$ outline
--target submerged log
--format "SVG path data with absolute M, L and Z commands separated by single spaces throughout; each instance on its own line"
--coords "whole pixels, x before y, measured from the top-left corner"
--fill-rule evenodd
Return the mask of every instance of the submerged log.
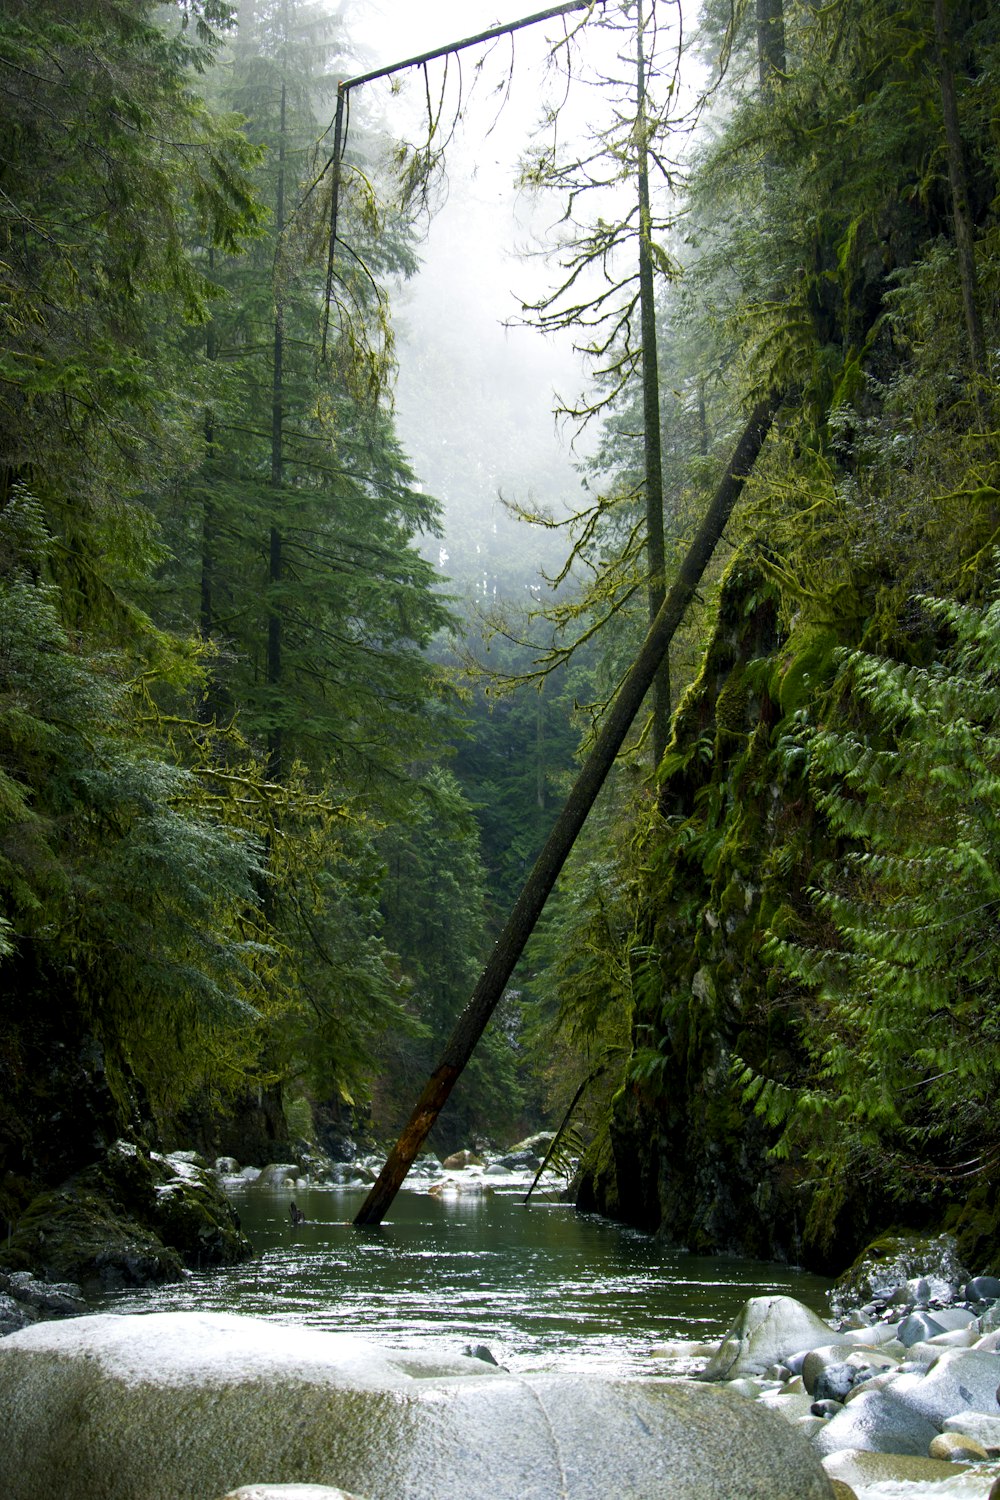
M 360 1226 L 380 1223 L 484 1031 L 533 930 L 548 897 L 667 652 L 769 432 L 782 398 L 774 395 L 758 404 L 737 444 L 728 468 L 636 659 L 606 715 L 603 726 L 503 928 L 465 1010 L 458 1019 L 438 1065 L 425 1086 L 402 1133 L 353 1223 Z

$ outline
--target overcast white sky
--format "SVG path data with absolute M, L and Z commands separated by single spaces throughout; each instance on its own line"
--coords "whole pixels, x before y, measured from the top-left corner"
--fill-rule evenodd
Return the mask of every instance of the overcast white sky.
M 497 370 L 510 379 L 512 346 L 523 359 L 523 379 L 538 388 L 533 400 L 554 454 L 561 452 L 567 477 L 567 499 L 574 498 L 579 480 L 572 469 L 567 443 L 558 437 L 551 416 L 555 386 L 566 397 L 576 396 L 586 383 L 586 373 L 568 338 L 547 342 L 534 330 L 503 327 L 519 315 L 522 298 L 541 295 L 551 277 L 538 258 L 526 263 L 515 254 L 537 231 L 557 218 L 561 205 L 552 197 L 539 206 L 515 195 L 517 161 L 529 145 L 551 72 L 545 65 L 551 48 L 565 32 L 561 17 L 520 31 L 510 38 L 462 54 L 462 79 L 467 111 L 447 155 L 447 196 L 443 206 L 429 224 L 423 254 L 426 270 L 398 301 L 399 310 L 420 339 L 433 338 L 442 303 L 442 276 L 455 291 L 455 302 L 475 308 L 475 338 L 488 366 L 492 346 Z M 548 8 L 553 0 L 342 0 L 341 11 L 350 37 L 364 48 L 363 71 L 389 65 Z M 383 112 L 400 134 L 411 120 L 414 140 L 419 140 L 425 100 L 422 69 L 403 73 L 404 86 L 397 96 L 385 81 L 364 85 L 365 103 L 375 114 Z M 419 430 L 426 393 L 408 374 L 403 344 L 397 395 L 400 436 L 406 446 L 408 432 Z M 595 102 L 591 91 L 574 84 L 573 100 L 559 127 L 564 132 L 573 114 L 584 131 Z M 592 46 L 602 46 L 605 66 L 614 58 L 615 44 L 594 28 Z M 456 441 L 469 441 L 462 410 L 453 411 Z M 464 250 L 472 226 L 487 226 L 473 254 Z M 492 434 L 479 430 L 476 441 L 485 453 Z M 421 474 L 429 489 L 437 491 L 434 472 Z M 530 473 L 516 486 L 525 494 L 531 489 Z M 503 469 L 503 456 L 497 455 L 490 467 Z

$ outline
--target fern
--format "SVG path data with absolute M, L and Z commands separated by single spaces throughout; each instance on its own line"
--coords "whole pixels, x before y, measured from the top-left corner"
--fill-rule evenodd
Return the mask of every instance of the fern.
M 996 814 L 1000 779 L 1000 609 L 978 609 L 930 598 L 924 605 L 948 641 L 939 659 L 928 665 L 903 664 L 859 650 L 842 656 L 834 689 L 840 717 L 819 730 L 800 720 L 795 739 L 808 760 L 814 800 L 850 850 L 809 892 L 817 922 L 834 940 L 822 943 L 770 936 L 768 958 L 816 998 L 805 1025 L 817 1089 L 792 1095 L 746 1071 L 741 1078 L 745 1099 L 771 1124 L 801 1128 L 815 1156 L 824 1155 L 822 1114 L 835 1112 L 842 1145 L 885 1153 L 890 1148 L 936 1160 L 942 1170 L 965 1155 L 970 1137 L 994 1139 L 1000 1129 L 997 1088 L 1000 1077 L 1000 823 Z

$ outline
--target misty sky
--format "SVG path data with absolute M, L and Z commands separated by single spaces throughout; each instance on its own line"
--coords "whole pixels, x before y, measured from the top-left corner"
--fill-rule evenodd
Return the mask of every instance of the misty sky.
M 448 534 L 458 537 L 468 511 L 482 511 L 486 492 L 576 508 L 580 481 L 568 444 L 573 432 L 558 433 L 552 415 L 556 393 L 573 400 L 586 385 L 586 372 L 569 336 L 545 339 L 535 330 L 517 326 L 523 301 L 541 296 L 554 274 L 537 254 L 527 260 L 516 252 L 537 243 L 558 216 L 561 203 L 553 197 L 532 198 L 516 191 L 517 165 L 537 128 L 543 96 L 552 89 L 551 47 L 564 35 L 564 20 L 556 18 L 461 55 L 463 117 L 447 150 L 446 167 L 422 248 L 423 270 L 393 301 L 400 332 L 397 420 L 400 437 L 427 489 L 444 501 Z M 362 71 L 382 67 L 547 8 L 551 0 L 343 0 L 341 12 L 353 41 L 363 49 Z M 396 93 L 385 80 L 364 85 L 365 108 L 389 121 L 392 132 L 418 142 L 426 108 L 422 69 L 405 72 Z M 592 92 L 576 83 L 559 131 L 585 130 L 595 102 Z M 614 41 L 593 27 L 591 47 L 604 48 L 603 63 L 614 67 Z M 457 107 L 456 67 L 450 64 L 447 118 Z M 441 77 L 441 63 L 432 65 L 432 88 Z

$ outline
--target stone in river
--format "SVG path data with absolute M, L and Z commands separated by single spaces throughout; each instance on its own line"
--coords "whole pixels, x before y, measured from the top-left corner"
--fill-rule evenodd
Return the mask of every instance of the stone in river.
M 929 1313 L 915 1312 L 902 1320 L 899 1326 L 897 1336 L 905 1347 L 924 1341 L 939 1333 L 946 1331 L 944 1325 Z
M 843 1450 L 859 1450 L 924 1457 L 931 1442 L 938 1432 L 938 1426 L 927 1417 L 895 1397 L 899 1379 L 877 1391 L 864 1389 L 839 1411 L 812 1440 L 820 1454 L 830 1454 Z
M 305 1484 L 250 1484 L 229 1492 L 222 1500 L 362 1500 L 362 1497 L 350 1494 L 342 1489 L 319 1485 Z
M 975 1438 L 988 1452 L 992 1456 L 1000 1455 L 1000 1414 L 995 1415 L 979 1412 L 968 1412 L 945 1419 L 944 1431 L 957 1433 Z
M 930 1442 L 928 1453 L 930 1458 L 949 1462 L 962 1461 L 981 1462 L 987 1460 L 989 1455 L 986 1449 L 974 1438 L 954 1432 L 946 1432 L 938 1435 Z
M 791 1297 L 777 1295 L 749 1298 L 709 1363 L 704 1375 L 705 1380 L 722 1380 L 762 1374 L 769 1366 L 799 1351 L 831 1343 L 831 1328 L 809 1309 Z
M 559 1496 L 567 1500 L 663 1500 L 830 1500 L 830 1484 L 810 1444 L 783 1419 L 723 1389 L 695 1382 L 547 1373 L 513 1377 L 474 1359 L 380 1348 L 359 1338 L 228 1314 L 160 1313 L 98 1316 L 36 1325 L 0 1341 L 0 1494 L 7 1500 L 78 1496 L 91 1500 L 200 1500 L 225 1494 L 254 1476 L 273 1484 L 324 1485 L 379 1500 L 518 1500 Z
M 831 1480 L 838 1480 L 851 1486 L 858 1491 L 878 1486 L 921 1484 L 927 1485 L 952 1479 L 956 1474 L 967 1470 L 967 1465 L 948 1463 L 923 1457 L 878 1452 L 845 1450 L 831 1455 L 822 1461 Z
M 990 1301 L 1000 1299 L 1000 1279 L 992 1276 L 977 1276 L 968 1282 L 964 1290 L 964 1294 L 967 1300 Z
M 996 1397 L 997 1380 L 1000 1375 L 1000 1355 L 972 1349 L 945 1349 L 926 1375 L 902 1374 L 891 1388 L 891 1395 L 925 1417 L 941 1431 L 947 1418 L 971 1411 L 1000 1415 Z

